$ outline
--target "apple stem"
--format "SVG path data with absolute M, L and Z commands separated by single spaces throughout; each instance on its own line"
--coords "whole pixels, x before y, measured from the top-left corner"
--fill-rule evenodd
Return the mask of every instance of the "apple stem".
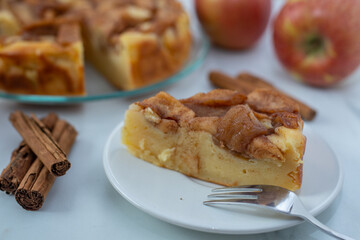
M 323 52 L 323 51 L 325 47 L 325 42 L 324 38 L 317 34 L 309 34 L 305 39 L 303 43 L 303 48 L 305 52 L 306 55 L 316 55 Z

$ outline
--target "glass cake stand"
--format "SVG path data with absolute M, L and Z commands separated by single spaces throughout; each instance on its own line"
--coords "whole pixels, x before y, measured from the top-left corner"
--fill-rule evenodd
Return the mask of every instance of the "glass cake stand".
M 188 60 L 180 71 L 168 78 L 160 82 L 144 87 L 133 90 L 125 91 L 119 90 L 115 88 L 102 76 L 98 72 L 88 65 L 85 67 L 86 89 L 87 94 L 83 96 L 66 96 L 44 95 L 14 94 L 12 94 L 0 91 L 0 98 L 8 99 L 24 103 L 41 103 L 45 104 L 66 103 L 77 103 L 82 102 L 124 97 L 134 96 L 164 88 L 164 87 L 180 80 L 189 74 L 201 65 L 208 51 L 210 45 L 209 41 L 202 32 L 198 22 L 193 18 L 191 22 L 191 27 L 193 38 L 193 44 L 191 53 Z

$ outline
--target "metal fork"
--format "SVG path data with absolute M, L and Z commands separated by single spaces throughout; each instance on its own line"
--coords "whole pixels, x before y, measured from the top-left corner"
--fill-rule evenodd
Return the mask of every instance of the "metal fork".
M 347 236 L 336 232 L 320 222 L 307 211 L 300 200 L 295 193 L 286 189 L 280 187 L 267 185 L 250 185 L 248 186 L 231 187 L 217 188 L 212 190 L 216 194 L 210 194 L 208 197 L 215 200 L 204 201 L 203 204 L 211 206 L 218 205 L 237 205 L 258 206 L 276 211 L 280 213 L 301 218 L 310 222 L 326 233 L 338 239 L 353 240 L 353 238 Z

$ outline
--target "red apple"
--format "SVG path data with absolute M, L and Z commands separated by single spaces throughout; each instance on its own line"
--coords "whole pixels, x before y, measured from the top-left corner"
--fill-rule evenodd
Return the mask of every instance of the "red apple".
M 223 47 L 235 49 L 241 49 L 248 48 L 255 44 L 265 30 L 271 11 L 271 0 L 195 0 L 195 5 L 198 18 L 202 25 L 205 31 L 209 36 L 212 42 Z
M 360 63 L 360 0 L 297 0 L 295 1 L 288 1 L 281 10 L 274 22 L 274 43 L 276 52 L 283 65 L 296 77 L 304 82 L 314 86 L 323 87 L 330 86 L 342 80 L 356 69 Z

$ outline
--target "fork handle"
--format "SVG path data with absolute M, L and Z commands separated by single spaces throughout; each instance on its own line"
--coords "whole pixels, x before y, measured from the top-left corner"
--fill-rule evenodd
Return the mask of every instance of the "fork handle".
M 349 240 L 354 240 L 354 239 L 350 237 L 343 234 L 337 232 L 331 229 L 319 221 L 314 217 L 311 215 L 309 216 L 305 216 L 301 217 L 305 220 L 306 220 L 316 226 L 323 231 L 328 234 L 333 236 L 338 239 Z
M 349 240 L 356 240 L 352 238 L 343 234 L 337 232 L 331 229 L 322 223 L 318 220 L 312 215 L 308 212 L 300 201 L 296 201 L 293 203 L 297 205 L 296 208 L 292 208 L 298 210 L 295 212 L 291 211 L 291 214 L 293 214 L 311 223 L 317 227 L 324 232 L 338 239 Z

